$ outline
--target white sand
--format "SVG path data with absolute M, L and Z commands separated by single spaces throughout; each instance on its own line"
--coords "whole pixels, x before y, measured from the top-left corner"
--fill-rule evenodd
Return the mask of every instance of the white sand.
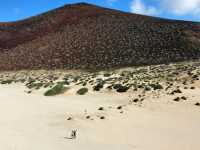
M 35 92 L 29 95 L 24 92 L 24 86 L 11 84 L 13 85 L 0 85 L 0 150 L 200 150 L 200 107 L 192 105 L 196 99 L 199 99 L 200 93 L 198 89 L 186 93 L 192 99 L 184 102 L 172 102 L 173 96 L 168 96 L 155 99 L 150 97 L 144 101 L 143 106 L 133 105 L 128 105 L 123 108 L 123 114 L 120 113 L 121 110 L 117 110 L 116 107 L 122 105 L 126 105 L 130 99 L 130 93 L 124 94 L 104 93 L 89 93 L 84 96 L 79 96 L 69 91 L 66 94 L 54 97 L 44 97 L 41 92 Z M 65 138 L 69 136 L 72 129 L 77 129 L 77 139 L 73 140 Z M 89 120 L 85 119 L 85 113 L 87 109 L 87 113 L 95 120 Z M 107 117 L 105 120 L 100 120 L 98 115 Z M 105 111 L 97 111 L 100 106 L 104 107 Z M 72 116 L 73 120 L 67 121 L 68 116 Z

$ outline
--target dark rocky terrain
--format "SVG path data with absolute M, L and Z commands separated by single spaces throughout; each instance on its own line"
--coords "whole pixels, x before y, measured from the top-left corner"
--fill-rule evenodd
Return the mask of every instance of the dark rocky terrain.
M 137 65 L 145 65 L 160 64 L 181 61 L 197 59 L 200 57 L 200 23 L 183 21 L 169 20 L 121 12 L 122 11 L 113 10 L 99 7 L 83 3 L 78 3 L 80 4 L 68 5 L 54 10 L 28 19 L 15 22 L 5 23 L 0 23 L 0 70 L 42 69 L 101 69 L 116 68 Z

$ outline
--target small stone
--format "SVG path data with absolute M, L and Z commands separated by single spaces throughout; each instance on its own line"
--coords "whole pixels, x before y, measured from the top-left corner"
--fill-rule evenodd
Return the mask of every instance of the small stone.
M 72 117 L 68 117 L 67 120 L 72 120 Z
M 103 109 L 105 108 L 101 107 L 97 110 L 105 110 Z
M 181 99 L 186 100 L 188 99 L 184 96 L 182 96 Z
M 86 119 L 90 119 L 91 117 L 90 116 L 86 116 Z
M 29 94 L 33 92 L 31 91 L 26 92 Z
M 141 102 L 144 101 L 144 98 L 141 98 L 140 100 Z
M 103 116 L 100 117 L 101 121 L 102 120 L 106 118 Z
M 136 103 L 140 100 L 138 98 L 137 98 L 132 101 Z
M 173 100 L 177 102 L 180 101 L 180 97 L 178 97 Z
M 122 106 L 118 106 L 117 109 L 122 109 Z

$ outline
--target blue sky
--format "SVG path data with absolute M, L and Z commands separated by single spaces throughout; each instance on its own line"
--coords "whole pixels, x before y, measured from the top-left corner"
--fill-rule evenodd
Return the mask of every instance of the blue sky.
M 161 17 L 174 19 L 189 20 L 196 21 L 200 21 L 200 0 L 81 0 L 83 1 L 77 0 L 7 0 L 3 1 L 0 6 L 0 22 L 14 21 L 19 20 L 33 16 L 61 6 L 65 4 L 81 2 L 86 2 L 98 5 L 121 10 L 129 12 L 148 15 Z

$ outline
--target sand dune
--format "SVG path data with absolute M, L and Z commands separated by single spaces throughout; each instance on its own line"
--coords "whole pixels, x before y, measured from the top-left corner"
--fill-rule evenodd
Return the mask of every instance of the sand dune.
M 198 99 L 199 95 L 199 88 L 185 94 L 187 96 L 193 95 L 189 102 L 175 102 L 171 100 L 173 96 L 161 96 L 158 98 L 152 98 L 152 94 L 148 95 L 144 103 L 140 105 L 129 103 L 131 93 L 120 94 L 116 93 L 98 93 L 92 92 L 82 96 L 76 94 L 72 92 L 69 94 L 65 94 L 53 97 L 45 97 L 41 94 L 43 90 L 36 91 L 30 95 L 24 92 L 25 87 L 20 84 L 14 84 L 10 85 L 0 85 L 0 134 L 0 149 L 5 150 L 64 150 L 68 149 L 79 150 L 92 150 L 97 149 L 102 150 L 134 150 L 167 150 L 171 149 L 176 150 L 198 150 L 200 145 L 199 140 L 200 136 L 200 132 L 199 128 L 200 122 L 199 116 L 200 112 L 200 107 L 193 105 L 193 100 Z M 67 139 L 72 129 L 77 129 L 77 138 L 73 140 Z M 92 119 L 85 119 L 86 115 L 90 115 Z M 105 120 L 101 120 L 99 116 L 105 116 Z M 124 106 L 119 111 L 117 108 L 118 106 Z M 99 107 L 105 107 L 102 111 L 98 110 Z M 73 120 L 66 120 L 70 116 Z

